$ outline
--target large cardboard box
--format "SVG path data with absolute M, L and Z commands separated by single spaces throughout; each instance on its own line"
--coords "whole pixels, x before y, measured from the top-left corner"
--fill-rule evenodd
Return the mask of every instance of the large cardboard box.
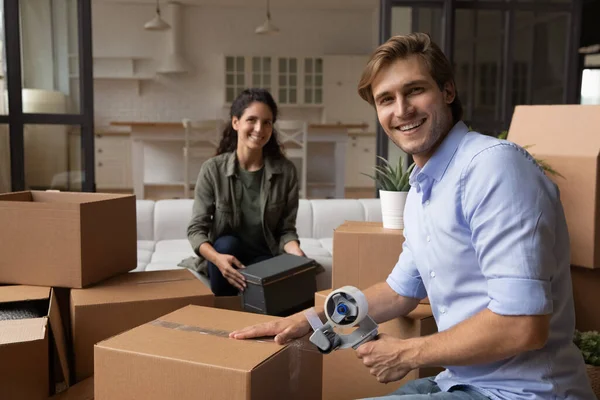
M 96 343 L 122 332 L 140 325 L 190 304 L 209 306 L 214 306 L 214 297 L 211 291 L 188 270 L 170 270 L 132 273 L 121 275 L 89 288 L 72 290 L 70 302 L 75 378 L 77 382 L 93 375 L 93 347 Z
M 4 399 L 19 400 L 46 400 L 54 391 L 57 383 L 69 384 L 69 370 L 65 338 L 59 311 L 52 289 L 47 287 L 17 286 L 0 286 L 0 352 L 0 397 Z
M 136 209 L 135 196 L 110 194 L 28 191 L 0 195 L 0 282 L 32 285 L 80 288 L 135 268 L 137 264 L 136 223 Z
M 600 304 L 600 269 L 591 270 L 586 268 L 576 267 L 571 268 L 574 305 L 576 318 L 576 328 L 581 331 L 588 331 L 593 330 L 600 331 L 600 312 L 598 312 L 598 304 Z
M 384 229 L 381 222 L 347 221 L 334 230 L 333 244 L 332 287 L 337 288 L 347 285 L 355 286 L 360 289 L 365 289 L 373 284 L 385 281 L 397 262 L 402 249 L 404 238 L 402 230 Z
M 94 400 L 94 385 L 93 376 L 71 387 L 67 390 L 53 397 L 49 400 Z
M 425 368 L 411 371 L 405 378 L 399 381 L 386 384 L 379 383 L 375 377 L 370 374 L 369 370 L 356 355 L 354 349 L 343 349 L 334 351 L 323 356 L 323 377 L 322 396 L 323 400 L 347 400 L 361 398 L 382 396 L 391 393 L 409 380 L 435 375 L 440 372 L 442 368 Z M 437 332 L 437 327 L 430 306 L 425 304 L 421 304 L 406 317 L 392 320 L 379 325 L 378 332 L 404 339 L 414 337 L 430 335 Z M 326 298 L 332 290 L 325 290 L 315 293 L 315 306 L 323 306 Z M 344 333 L 350 333 L 352 329 L 338 331 Z
M 564 177 L 548 175 L 558 186 L 567 221 L 571 245 L 571 264 L 588 268 L 600 268 L 600 228 L 599 207 L 600 175 L 598 171 L 600 148 L 600 106 L 592 105 L 553 105 L 551 106 L 520 106 L 516 107 L 511 123 L 507 139 L 522 146 L 531 145 L 527 150 L 535 157 L 546 162 Z
M 195 400 L 200 398 L 215 400 L 246 399 L 250 400 L 277 399 L 321 399 L 321 354 L 316 351 L 305 341 L 300 340 L 288 345 L 277 345 L 271 339 L 255 340 L 234 340 L 227 336 L 232 331 L 253 324 L 274 320 L 279 317 L 194 306 L 189 306 L 95 345 L 95 400 Z

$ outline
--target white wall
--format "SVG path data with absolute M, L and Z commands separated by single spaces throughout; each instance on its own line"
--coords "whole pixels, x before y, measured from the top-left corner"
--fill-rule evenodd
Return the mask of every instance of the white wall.
M 141 82 L 140 93 L 136 81 L 97 80 L 95 84 L 95 109 L 97 125 L 105 125 L 114 120 L 159 121 L 179 121 L 182 117 L 201 118 L 212 118 L 223 115 L 224 91 L 223 55 L 257 55 L 322 56 L 332 54 L 344 54 L 363 55 L 370 54 L 376 43 L 373 13 L 362 10 L 272 10 L 272 20 L 282 30 L 278 36 L 260 36 L 253 33 L 255 28 L 265 20 L 264 9 L 185 6 L 183 11 L 185 57 L 194 69 L 189 75 L 160 77 L 155 81 Z M 154 9 L 153 5 L 143 5 L 93 2 L 93 28 L 94 56 L 125 56 L 154 57 L 157 63 L 166 48 L 166 36 L 164 32 L 151 32 L 143 30 L 143 24 L 153 16 Z M 163 16 L 168 21 L 170 16 L 168 7 L 163 7 Z

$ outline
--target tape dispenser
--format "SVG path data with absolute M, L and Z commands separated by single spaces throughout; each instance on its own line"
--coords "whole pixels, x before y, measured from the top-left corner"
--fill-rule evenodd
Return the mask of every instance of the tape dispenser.
M 362 344 L 375 338 L 378 333 L 378 326 L 368 314 L 368 304 L 365 296 L 358 288 L 351 286 L 345 286 L 331 292 L 327 297 L 324 304 L 324 310 L 327 321 L 324 325 L 313 308 L 306 311 L 305 316 L 310 324 L 314 331 L 309 340 L 323 353 L 327 354 L 336 349 L 357 348 Z M 357 326 L 350 334 L 343 334 L 336 332 L 335 328 L 349 328 Z

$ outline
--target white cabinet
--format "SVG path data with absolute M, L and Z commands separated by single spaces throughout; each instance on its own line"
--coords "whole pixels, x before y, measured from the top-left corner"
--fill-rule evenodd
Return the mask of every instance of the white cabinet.
M 330 55 L 324 57 L 324 86 L 323 90 L 324 94 L 325 118 L 327 123 L 359 124 L 366 123 L 369 125 L 366 131 L 371 133 L 375 133 L 376 115 L 374 108 L 358 95 L 357 88 L 363 69 L 367 62 L 369 57 L 360 55 Z
M 345 187 L 350 188 L 369 188 L 374 187 L 374 181 L 361 173 L 365 173 L 370 175 L 374 175 L 374 168 L 376 161 L 376 139 L 375 135 L 349 135 L 346 158 L 346 174 Z
M 116 190 L 130 189 L 133 187 L 132 176 L 130 139 L 128 135 L 112 135 L 96 134 L 94 138 L 96 188 L 98 191 L 118 189 Z M 80 172 L 81 168 L 81 139 L 78 131 L 70 135 L 70 166 L 72 173 L 70 174 L 71 186 L 71 190 L 80 190 L 82 176 Z
M 130 140 L 129 136 L 110 136 L 99 134 L 95 134 L 95 161 L 96 183 L 97 190 L 116 189 L 128 189 L 132 188 L 131 150 Z

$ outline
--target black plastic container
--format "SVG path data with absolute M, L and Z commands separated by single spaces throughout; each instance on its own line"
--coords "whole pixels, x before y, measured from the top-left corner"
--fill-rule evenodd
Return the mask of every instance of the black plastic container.
M 317 263 L 311 259 L 289 254 L 283 254 L 249 266 L 244 269 L 238 271 L 246 277 L 247 288 L 242 292 L 242 303 L 245 311 L 276 316 L 287 316 L 310 306 L 314 305 L 314 295 L 316 291 L 316 279 Z

